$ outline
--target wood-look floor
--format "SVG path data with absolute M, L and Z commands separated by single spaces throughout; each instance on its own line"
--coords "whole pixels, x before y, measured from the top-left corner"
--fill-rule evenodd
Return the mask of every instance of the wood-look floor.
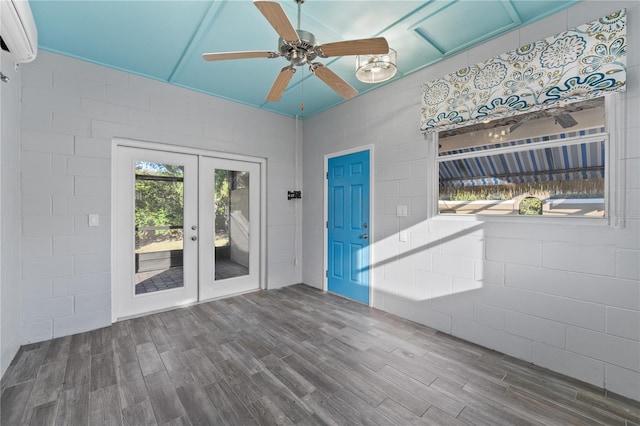
M 519 425 L 540 424 L 551 425 L 640 425 L 640 404 L 621 398 L 604 397 L 602 390 L 565 377 L 330 294 L 299 285 L 279 290 L 254 293 L 121 322 L 106 328 L 22 347 L 2 380 L 1 425 L 183 425 L 328 424 L 351 425 Z

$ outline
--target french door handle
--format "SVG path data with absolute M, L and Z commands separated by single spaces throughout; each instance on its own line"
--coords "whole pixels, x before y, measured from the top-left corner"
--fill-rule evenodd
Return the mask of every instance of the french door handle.
M 363 239 L 368 239 L 368 234 L 366 233 L 364 233 L 360 235 L 360 238 Z

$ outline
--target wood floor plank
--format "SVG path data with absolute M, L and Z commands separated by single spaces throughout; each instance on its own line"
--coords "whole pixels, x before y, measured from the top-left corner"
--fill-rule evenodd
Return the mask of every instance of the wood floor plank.
M 48 416 L 50 412 L 50 408 L 44 407 L 39 411 L 35 408 L 56 401 L 62 388 L 63 384 L 66 366 L 66 362 L 62 361 L 57 361 L 41 366 L 31 392 L 23 420 L 26 423 L 31 423 L 31 416 L 38 414 Z
M 160 371 L 144 378 L 148 391 L 151 404 L 157 420 L 159 424 L 164 424 L 170 421 L 183 416 L 187 414 L 166 372 L 167 371 Z
M 87 425 L 89 417 L 89 383 L 82 386 L 63 391 L 58 399 L 58 404 L 55 426 L 80 425 Z
M 50 401 L 50 402 L 37 406 L 33 408 L 29 423 L 30 426 L 43 426 L 54 425 L 55 421 L 57 405 L 57 401 Z
M 442 410 L 433 404 L 422 417 L 429 423 L 427 424 L 442 426 L 462 426 L 464 423 L 459 420 L 455 417 Z
M 90 333 L 85 332 L 83 333 L 79 333 L 71 336 L 70 349 L 70 354 L 78 353 L 81 352 L 90 351 L 91 347 L 91 342 Z
M 273 355 L 269 355 L 261 359 L 264 364 L 275 377 L 292 391 L 297 397 L 302 397 L 314 391 L 315 387 L 301 375 L 281 360 Z
M 136 349 L 136 345 L 130 335 L 125 335 L 114 338 L 114 354 L 116 363 L 126 364 L 138 361 Z
M 35 380 L 30 380 L 32 381 L 23 382 L 5 389 L 2 394 L 0 401 L 0 426 L 10 426 L 20 424 L 27 406 Z
M 294 426 L 294 424 L 278 406 L 277 404 L 272 401 L 266 396 L 264 396 L 251 404 L 249 408 L 254 417 L 260 425 L 292 426 Z
M 42 362 L 45 364 L 56 361 L 66 361 L 69 355 L 70 349 L 71 340 L 71 336 L 64 336 L 52 340 L 48 348 L 44 358 Z
M 183 365 L 179 358 L 179 355 L 175 350 L 165 352 L 160 355 L 166 370 L 174 387 L 179 387 L 191 382 L 196 381 L 190 370 Z
M 157 424 L 150 401 L 148 399 L 122 409 L 123 417 L 123 424 L 129 426 L 156 426 Z
M 108 425 L 113 426 L 123 425 L 121 406 L 120 405 L 117 387 L 115 384 L 111 386 L 104 387 L 89 393 L 89 426 Z
M 0 426 L 26 426 L 31 424 L 80 425 L 250 425 L 254 424 L 311 425 L 404 425 L 417 424 L 452 425 L 583 425 L 640 426 L 640 403 L 609 394 L 600 388 L 465 341 L 341 297 L 301 285 L 276 290 L 262 291 L 123 321 L 101 329 L 20 347 L 1 381 Z
M 116 385 L 117 381 L 113 354 L 108 352 L 104 352 L 97 355 L 91 356 L 91 391 L 96 391 L 96 390 Z
M 164 369 L 164 365 L 154 343 L 150 342 L 136 346 L 137 357 L 143 376 L 149 375 Z
M 19 352 L 16 356 L 18 359 L 11 371 L 10 377 L 7 377 L 5 384 L 6 387 L 31 380 L 35 379 L 47 353 L 48 345 L 46 346 L 37 346 L 30 350 L 26 350 Z
M 258 388 L 274 402 L 285 414 L 294 424 L 301 421 L 314 412 L 303 401 L 294 394 L 272 374 L 267 370 L 263 370 L 251 376 L 251 378 Z
M 379 371 L 380 375 L 390 381 L 402 387 L 419 398 L 430 403 L 454 418 L 458 416 L 464 407 L 463 404 L 445 395 L 417 380 L 401 372 L 390 366 L 386 366 Z
M 91 361 L 90 350 L 86 350 L 82 352 L 72 352 L 67 359 L 67 364 L 65 372 L 63 390 L 69 390 L 75 388 L 79 388 L 90 383 L 91 375 Z
M 194 348 L 184 352 L 180 353 L 179 358 L 181 362 L 192 374 L 195 379 L 203 386 L 216 382 L 223 379 L 224 375 L 219 369 L 215 367 L 213 363 L 198 349 Z
M 117 364 L 116 369 L 117 383 L 121 406 L 123 409 L 131 405 L 137 404 L 149 398 L 146 386 L 139 364 L 136 361 L 124 364 Z
M 326 395 L 333 394 L 343 387 L 337 381 L 333 379 L 318 368 L 303 358 L 296 354 L 290 354 L 282 360 L 311 384 Z
M 229 386 L 240 400 L 247 406 L 261 398 L 265 395 L 255 384 L 250 377 L 243 372 L 239 366 L 237 366 L 235 361 L 231 360 L 226 360 L 221 362 L 217 365 L 221 370 L 225 372 L 224 380 Z
M 211 400 L 198 382 L 194 381 L 177 388 L 176 392 L 184 408 L 191 423 L 195 425 L 209 425 L 222 424 L 223 422 L 220 416 L 221 407 L 216 402 Z
M 223 381 L 206 386 L 205 391 L 224 422 L 229 425 L 247 425 L 245 426 L 257 425 L 249 411 L 225 381 Z
M 380 404 L 376 409 L 399 425 L 427 425 L 429 424 L 426 419 L 416 415 L 399 403 L 391 398 L 388 398 Z

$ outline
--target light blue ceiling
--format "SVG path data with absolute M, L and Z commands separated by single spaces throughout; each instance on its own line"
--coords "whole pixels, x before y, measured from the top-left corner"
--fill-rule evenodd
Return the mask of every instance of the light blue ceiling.
M 97 0 L 89 1 L 31 0 L 30 4 L 38 27 L 40 48 L 104 65 L 290 116 L 307 117 L 343 102 L 342 98 L 303 67 L 299 67 L 281 100 L 273 103 L 266 102 L 265 97 L 280 69 L 289 63 L 283 58 L 267 59 L 249 59 L 215 62 L 205 62 L 200 54 L 209 52 L 277 50 L 278 35 L 250 0 Z M 302 6 L 301 28 L 314 33 L 319 43 L 383 36 L 398 53 L 398 73 L 395 80 L 462 50 L 566 8 L 580 0 L 433 0 L 429 1 L 307 0 Z M 361 93 L 380 87 L 359 82 L 354 75 L 354 56 L 320 60 Z M 281 0 L 281 4 L 293 25 L 297 27 L 297 6 L 293 0 Z

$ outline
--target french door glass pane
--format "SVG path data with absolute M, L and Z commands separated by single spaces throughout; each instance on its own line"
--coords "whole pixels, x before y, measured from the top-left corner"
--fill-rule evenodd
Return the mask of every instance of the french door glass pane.
M 135 295 L 184 287 L 183 263 L 184 209 L 184 167 L 180 165 L 146 162 L 135 162 Z
M 215 248 L 214 252 L 215 272 L 215 280 L 221 280 L 249 274 L 249 245 L 250 237 L 249 232 L 250 226 L 249 217 L 249 172 L 215 169 L 214 184 L 215 191 L 214 234 Z

